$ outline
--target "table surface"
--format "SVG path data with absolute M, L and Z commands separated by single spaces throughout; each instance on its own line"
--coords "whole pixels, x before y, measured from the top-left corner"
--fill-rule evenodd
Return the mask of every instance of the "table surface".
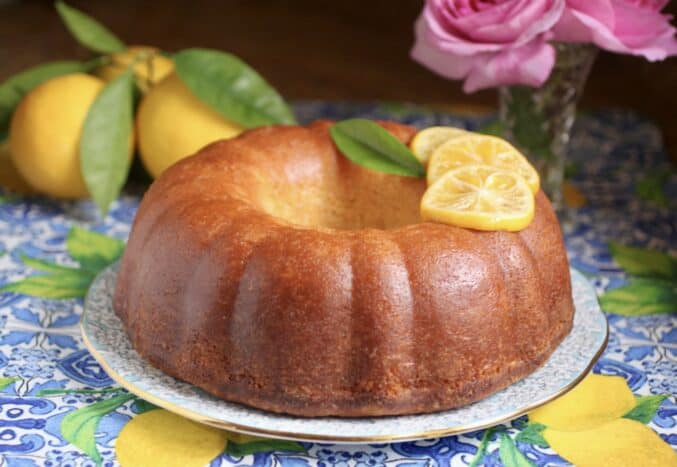
M 497 104 L 494 90 L 467 95 L 461 91 L 461 83 L 443 79 L 409 59 L 409 51 L 413 43 L 413 23 L 422 6 L 422 0 L 399 0 L 395 3 L 384 0 L 349 0 L 335 1 L 297 0 L 290 2 L 231 0 L 224 3 L 207 0 L 166 0 L 159 8 L 156 2 L 85 0 L 73 0 L 68 2 L 97 18 L 129 44 L 151 44 L 171 51 L 189 47 L 211 47 L 233 52 L 252 65 L 287 97 L 293 99 L 397 100 L 467 109 L 491 109 Z M 586 88 L 582 104 L 587 109 L 614 107 L 629 108 L 652 119 L 662 131 L 673 160 L 677 162 L 677 57 L 652 64 L 640 58 L 602 53 L 598 58 Z M 47 60 L 86 58 L 88 53 L 71 38 L 54 11 L 52 2 L 28 0 L 6 2 L 0 5 L 0 81 L 20 70 Z M 677 1 L 667 6 L 667 12 L 677 13 Z
M 118 387 L 84 348 L 78 329 L 84 294 L 93 274 L 120 256 L 140 198 L 128 192 L 116 202 L 106 219 L 99 219 L 90 201 L 70 203 L 5 193 L 0 199 L 0 465 L 17 466 L 46 465 L 94 465 L 96 456 L 105 465 L 116 465 L 118 457 L 134 452 L 168 453 L 188 440 L 229 438 L 226 452 L 206 454 L 200 462 L 222 465 L 353 467 L 382 466 L 467 465 L 472 462 L 487 431 L 416 442 L 357 446 L 301 444 L 243 440 L 235 435 L 205 431 L 148 404 Z M 580 116 L 573 132 L 567 196 L 570 206 L 563 214 L 563 227 L 570 263 L 591 280 L 609 317 L 610 335 L 608 347 L 593 372 L 621 376 L 635 396 L 670 395 L 641 422 L 661 436 L 653 441 L 677 448 L 677 314 L 677 260 L 676 177 L 666 157 L 660 132 L 653 123 L 628 112 L 608 111 Z M 474 130 L 489 122 L 489 117 L 466 117 L 397 104 L 368 104 L 301 102 L 295 106 L 299 120 L 308 121 L 319 117 L 342 118 L 353 116 L 396 119 L 422 127 L 436 124 L 465 126 Z M 526 416 L 496 428 L 486 437 L 484 465 L 511 465 L 504 454 L 504 437 L 535 465 L 569 465 L 552 448 L 542 447 L 519 436 L 528 429 Z M 641 455 L 646 446 L 632 439 L 628 449 Z M 175 437 L 157 439 L 168 425 Z

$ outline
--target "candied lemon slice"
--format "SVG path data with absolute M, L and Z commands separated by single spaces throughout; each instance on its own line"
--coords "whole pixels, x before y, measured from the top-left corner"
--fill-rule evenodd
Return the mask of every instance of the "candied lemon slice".
M 427 177 L 428 184 L 431 185 L 450 169 L 469 164 L 482 164 L 492 166 L 521 175 L 526 181 L 534 194 L 539 190 L 539 177 L 537 172 L 524 156 L 508 142 L 500 138 L 486 135 L 468 133 L 463 136 L 451 139 L 440 146 L 432 153 L 428 166 Z
M 429 220 L 479 230 L 496 230 L 517 231 L 527 227 L 533 218 L 535 205 L 533 193 L 527 183 L 521 175 L 485 165 L 466 165 L 451 170 L 446 173 L 427 189 L 421 200 L 421 216 L 423 220 Z
M 425 165 L 427 164 L 432 154 L 437 148 L 451 139 L 468 134 L 469 132 L 459 128 L 444 126 L 436 126 L 427 128 L 418 132 L 414 137 L 410 143 L 410 148 L 418 160 Z

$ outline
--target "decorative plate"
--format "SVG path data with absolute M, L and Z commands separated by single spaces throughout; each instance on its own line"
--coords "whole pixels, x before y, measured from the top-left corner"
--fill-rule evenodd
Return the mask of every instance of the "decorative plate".
M 165 374 L 142 359 L 132 347 L 121 322 L 112 309 L 112 298 L 119 264 L 114 264 L 99 274 L 92 284 L 86 299 L 81 325 L 84 342 L 93 355 L 112 378 L 129 391 L 152 403 L 191 419 L 228 430 L 267 437 L 331 443 L 370 443 L 388 441 L 402 441 L 437 437 L 471 431 L 501 423 L 517 417 L 561 395 L 578 383 L 588 372 L 605 347 L 607 338 L 607 321 L 598 304 L 596 293 L 581 273 L 571 269 L 574 300 L 576 309 L 573 329 L 543 367 L 526 378 L 487 398 L 471 405 L 454 410 L 422 415 L 368 418 L 307 418 L 279 415 L 224 401 L 211 396 L 196 387 Z

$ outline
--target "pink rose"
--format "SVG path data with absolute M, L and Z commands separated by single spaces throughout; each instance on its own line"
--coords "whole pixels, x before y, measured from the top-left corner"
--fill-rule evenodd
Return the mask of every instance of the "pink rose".
M 676 29 L 669 24 L 670 16 L 659 13 L 668 0 L 566 0 L 566 7 L 561 19 L 553 30 L 555 39 L 568 42 L 592 42 L 603 49 L 628 54 L 641 55 L 652 61 L 664 59 L 669 56 L 677 54 L 677 41 L 674 35 Z
M 524 84 L 532 86 L 541 86 L 549 75 L 555 60 L 555 49 L 546 42 L 554 24 L 560 19 L 564 8 L 564 0 L 428 0 L 416 24 L 416 42 L 412 51 L 412 58 L 439 74 L 452 79 L 465 79 L 463 90 L 469 92 L 499 85 Z

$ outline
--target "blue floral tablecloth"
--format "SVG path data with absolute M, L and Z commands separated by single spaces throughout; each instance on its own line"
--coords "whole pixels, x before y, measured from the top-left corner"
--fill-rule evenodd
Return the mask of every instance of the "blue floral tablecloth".
M 130 192 L 121 197 L 104 220 L 97 218 L 95 206 L 88 201 L 68 203 L 45 198 L 13 194 L 0 189 L 0 466 L 52 466 L 117 465 L 115 445 L 119 432 L 135 417 L 149 410 L 148 404 L 122 390 L 111 380 L 83 346 L 78 325 L 85 289 L 95 273 L 120 254 L 140 198 Z M 668 161 L 658 129 L 651 123 L 625 111 L 608 111 L 580 116 L 573 131 L 566 197 L 570 206 L 564 213 L 563 227 L 571 265 L 584 273 L 595 286 L 610 322 L 609 346 L 595 366 L 594 373 L 623 376 L 635 396 L 661 395 L 645 422 L 673 449 L 677 448 L 677 260 L 677 225 L 676 210 L 677 178 Z M 303 443 L 299 445 L 261 444 L 255 449 L 229 449 L 212 459 L 211 466 L 224 465 L 354 467 L 449 465 L 570 465 L 551 448 L 518 434 L 527 426 L 526 416 L 493 430 L 408 443 L 350 446 Z M 364 104 L 301 102 L 295 106 L 300 120 L 362 116 L 403 121 L 421 127 L 445 124 L 477 129 L 489 123 L 490 117 L 463 117 L 400 104 Z M 505 434 L 520 453 L 511 458 L 504 449 Z

